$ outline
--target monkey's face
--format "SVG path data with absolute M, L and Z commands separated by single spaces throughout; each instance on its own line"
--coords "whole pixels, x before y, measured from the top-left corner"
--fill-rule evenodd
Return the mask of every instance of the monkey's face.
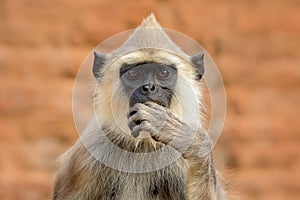
M 129 106 L 131 107 L 138 103 L 144 103 L 148 101 L 154 102 L 162 106 L 169 108 L 174 93 L 173 93 L 177 78 L 177 68 L 173 65 L 163 64 L 152 62 L 141 63 L 126 65 L 128 64 L 123 64 L 120 70 L 120 79 L 122 84 L 123 90 L 127 96 L 129 100 Z
M 137 103 L 145 103 L 149 101 L 153 102 L 170 110 L 180 119 L 188 124 L 197 124 L 199 120 L 199 98 L 201 94 L 198 88 L 198 81 L 201 67 L 197 67 L 203 63 L 199 64 L 193 61 L 202 60 L 203 56 L 199 54 L 189 60 L 171 52 L 165 50 L 155 49 L 141 49 L 143 50 L 134 51 L 118 56 L 106 55 L 95 53 L 95 59 L 93 69 L 94 76 L 98 80 L 98 84 L 96 92 L 95 105 L 95 112 L 100 124 L 108 126 L 126 133 L 130 135 L 131 132 L 128 126 L 128 120 L 127 116 L 129 109 Z

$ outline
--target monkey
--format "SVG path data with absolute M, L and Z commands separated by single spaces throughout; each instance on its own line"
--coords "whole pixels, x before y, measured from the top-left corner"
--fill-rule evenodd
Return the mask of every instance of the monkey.
M 141 24 L 120 47 L 106 55 L 95 50 L 92 72 L 97 82 L 94 99 L 95 115 L 85 129 L 79 139 L 72 148 L 62 155 L 55 180 L 52 198 L 54 200 L 84 199 L 93 200 L 161 200 L 165 199 L 184 200 L 227 200 L 225 189 L 213 162 L 212 147 L 212 142 L 204 127 L 201 111 L 201 103 L 202 93 L 200 81 L 204 74 L 204 52 L 189 57 L 170 38 L 158 22 L 152 13 Z

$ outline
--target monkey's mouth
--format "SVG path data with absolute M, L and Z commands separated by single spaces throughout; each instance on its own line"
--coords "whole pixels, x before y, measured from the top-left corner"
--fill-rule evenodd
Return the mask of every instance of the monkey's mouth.
M 150 97 L 146 98 L 138 98 L 133 95 L 132 95 L 129 101 L 129 106 L 132 107 L 137 103 L 139 103 L 146 104 L 144 103 L 151 101 L 149 102 L 153 102 L 163 107 L 168 108 L 169 108 L 169 103 L 170 105 L 169 101 L 163 101 L 155 99 Z
M 144 91 L 143 86 L 140 87 L 134 91 L 130 97 L 129 102 L 129 106 L 131 107 L 135 105 L 136 103 L 140 103 L 144 104 L 147 102 L 153 102 L 163 107 L 168 108 L 170 107 L 171 99 L 173 95 L 173 93 L 170 89 L 161 87 L 157 85 L 156 84 L 153 91 L 149 90 Z

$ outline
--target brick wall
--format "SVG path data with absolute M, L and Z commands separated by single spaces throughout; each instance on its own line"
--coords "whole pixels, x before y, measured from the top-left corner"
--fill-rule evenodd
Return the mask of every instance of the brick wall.
M 152 11 L 156 14 L 158 19 L 164 27 L 174 29 L 186 34 L 200 42 L 209 52 L 219 67 L 224 80 L 228 99 L 227 117 L 223 133 L 216 147 L 219 165 L 230 184 L 229 188 L 234 199 L 269 200 L 300 199 L 300 125 L 299 121 L 300 105 L 300 0 L 241 0 L 225 1 L 221 0 L 203 1 L 195 0 L 185 1 L 173 0 L 141 1 L 101 0 L 55 0 L 49 1 L 27 0 L 0 0 L 0 178 L 0 200 L 49 199 L 55 168 L 55 159 L 75 142 L 77 135 L 72 116 L 72 88 L 77 70 L 87 54 L 100 42 L 112 35 L 135 27 Z

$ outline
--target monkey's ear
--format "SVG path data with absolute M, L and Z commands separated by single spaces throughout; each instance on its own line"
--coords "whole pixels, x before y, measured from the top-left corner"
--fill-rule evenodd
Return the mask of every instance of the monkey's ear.
M 198 81 L 203 77 L 204 73 L 204 53 L 201 53 L 194 55 L 191 57 L 191 61 L 196 72 L 196 80 Z
M 99 82 L 103 75 L 102 68 L 104 67 L 106 58 L 106 55 L 102 53 L 95 51 L 94 52 L 94 61 L 92 71 L 94 76 Z

